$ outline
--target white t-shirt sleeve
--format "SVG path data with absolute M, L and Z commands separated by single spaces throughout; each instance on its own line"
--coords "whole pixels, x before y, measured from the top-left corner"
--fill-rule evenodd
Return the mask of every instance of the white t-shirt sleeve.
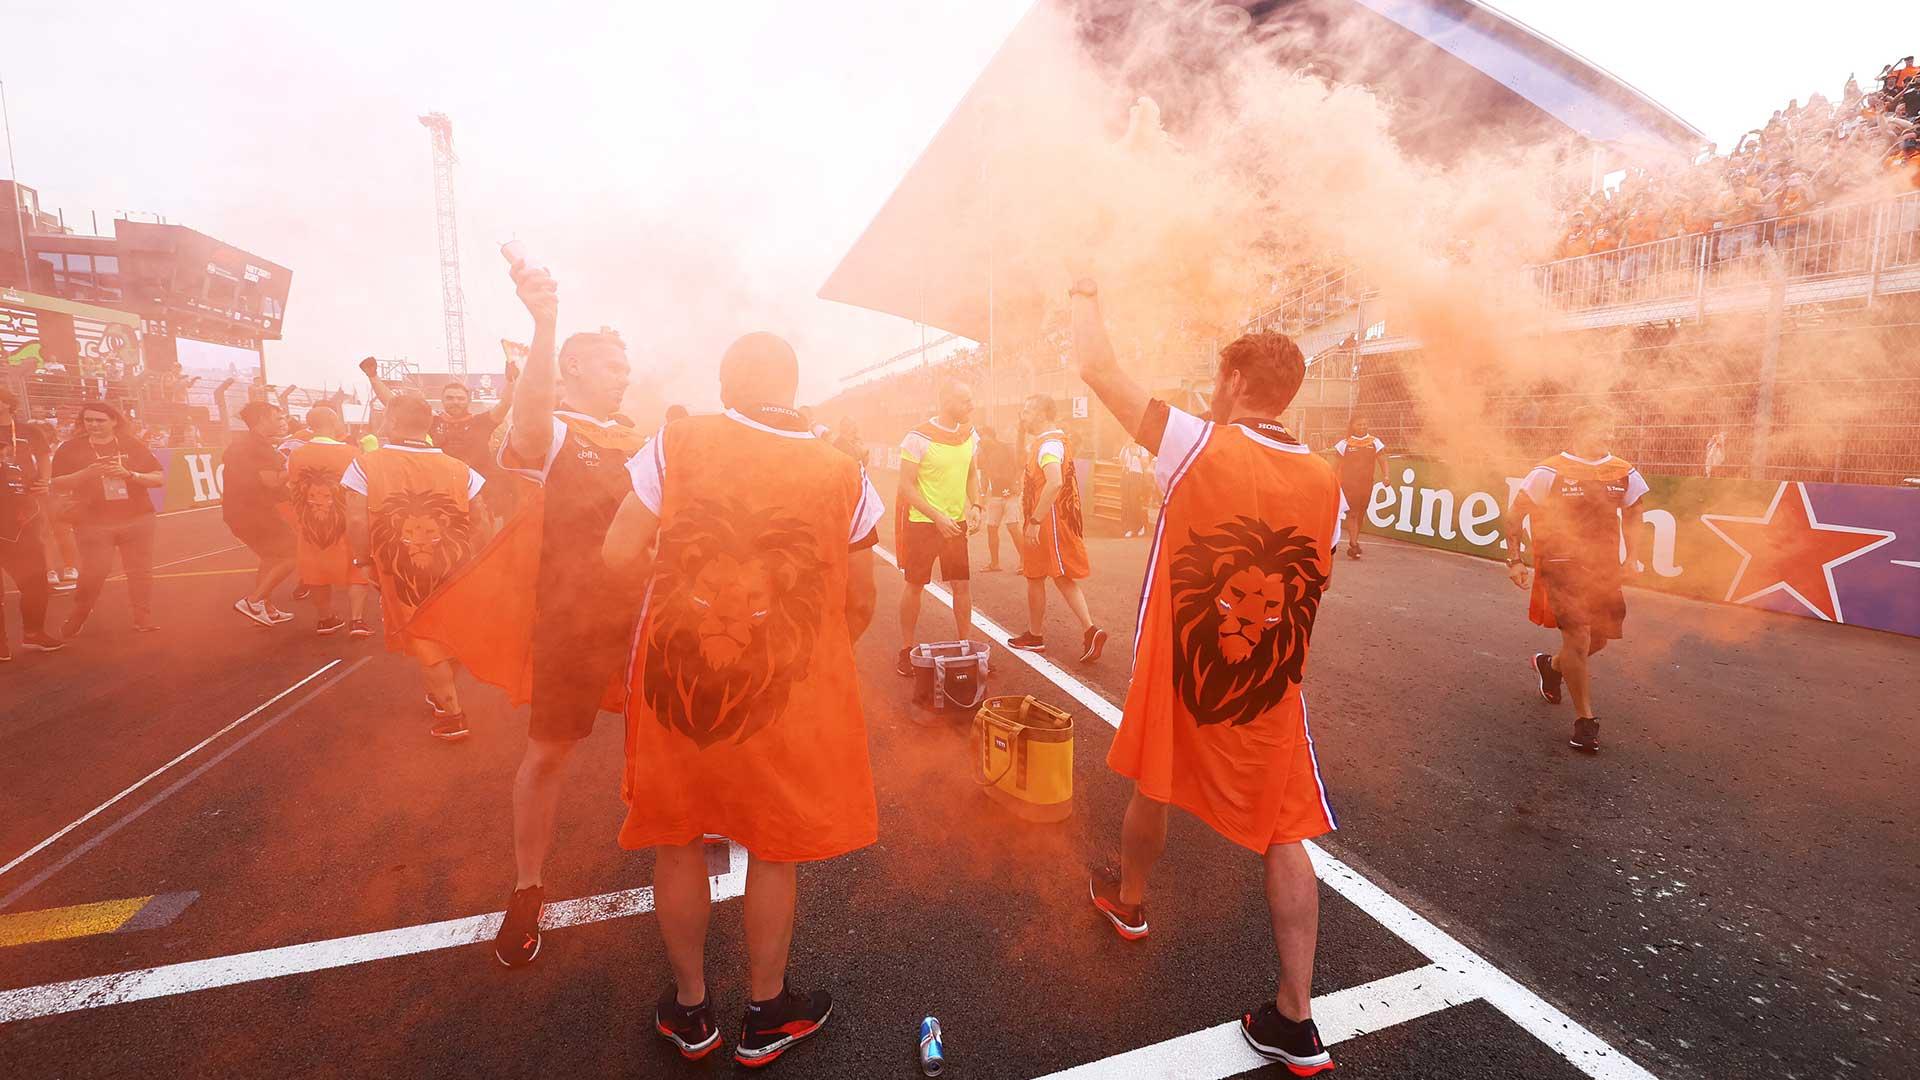
M 628 460 L 627 465 L 633 491 L 643 504 L 657 516 L 663 504 L 665 463 L 662 435 L 657 434 L 644 444 L 642 448 Z
M 1334 443 L 1333 450 L 1337 455 L 1344 457 L 1348 449 L 1348 441 L 1345 437 Z
M 1627 486 L 1622 506 L 1630 508 L 1637 504 L 1650 490 L 1649 486 L 1636 468 L 1629 471 L 1626 481 Z
M 1334 526 L 1331 546 L 1336 552 L 1341 540 L 1343 524 L 1350 511 L 1350 506 L 1343 489 L 1338 492 L 1339 506 Z
M 1528 473 L 1516 491 L 1516 496 L 1523 492 L 1536 505 L 1544 503 L 1550 496 L 1557 474 L 1552 468 L 1542 465 L 1534 468 Z
M 922 460 L 926 451 L 930 445 L 930 440 L 922 433 L 918 431 L 910 431 L 903 439 L 900 445 L 900 455 L 903 460 L 917 463 Z
M 537 469 L 509 464 L 507 457 L 511 443 L 512 417 L 509 413 L 508 421 L 509 431 L 496 454 L 496 462 L 504 469 L 526 477 L 544 485 L 554 463 L 557 459 L 568 434 L 566 423 L 557 417 L 552 419 L 553 433 L 545 459 Z
M 485 484 L 485 478 L 470 466 L 469 470 L 467 494 L 470 500 L 478 497 Z
M 1177 408 L 1169 407 L 1167 422 L 1156 461 L 1154 475 L 1156 486 L 1163 496 L 1170 492 L 1173 483 L 1185 469 L 1206 439 L 1211 425 L 1198 417 Z
M 1059 464 L 1064 463 L 1065 455 L 1064 443 L 1062 439 L 1054 438 L 1043 441 L 1040 445 L 1037 452 L 1037 459 L 1043 466 L 1049 462 Z
M 1376 436 L 1372 440 L 1376 452 L 1384 454 L 1387 449 L 1386 444 Z
M 862 492 L 854 511 L 848 541 L 850 545 L 859 543 L 875 529 L 886 512 L 883 500 L 862 466 L 861 471 L 861 482 Z
M 348 465 L 340 479 L 340 485 L 365 497 L 368 493 L 368 481 L 360 462 L 357 458 Z

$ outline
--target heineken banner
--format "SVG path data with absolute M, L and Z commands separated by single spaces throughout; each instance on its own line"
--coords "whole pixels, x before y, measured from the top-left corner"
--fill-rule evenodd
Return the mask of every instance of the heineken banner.
M 165 481 L 160 487 L 150 489 L 149 494 L 157 510 L 162 512 L 183 510 L 220 504 L 224 480 L 223 451 L 219 448 L 155 448 L 152 452 L 161 466 Z
M 1920 636 L 1920 491 L 1893 487 L 1648 476 L 1651 491 L 1644 503 L 1647 571 L 1636 584 L 1693 597 Z M 1522 477 L 1398 457 L 1388 463 L 1392 484 L 1376 484 L 1367 511 L 1368 531 L 1434 547 L 1492 558 L 1503 558 L 1505 506 Z

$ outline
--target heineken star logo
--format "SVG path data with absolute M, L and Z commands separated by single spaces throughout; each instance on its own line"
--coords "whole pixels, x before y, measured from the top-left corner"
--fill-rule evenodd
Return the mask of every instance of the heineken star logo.
M 1832 570 L 1894 540 L 1895 532 L 1826 523 L 1816 518 L 1804 483 L 1784 482 L 1778 486 L 1764 514 L 1757 518 L 1703 513 L 1699 520 L 1742 556 L 1724 599 L 1743 604 L 1776 592 L 1784 592 L 1818 617 L 1833 622 L 1845 622 Z

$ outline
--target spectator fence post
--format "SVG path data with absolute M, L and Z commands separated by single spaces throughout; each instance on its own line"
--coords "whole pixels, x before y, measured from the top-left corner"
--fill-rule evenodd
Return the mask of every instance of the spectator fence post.
M 1883 262 L 1883 239 L 1888 221 L 1897 203 L 1889 201 L 1875 207 L 1869 257 L 1869 269 L 1865 306 L 1870 309 L 1875 305 Z
M 1763 479 L 1770 460 L 1770 438 L 1772 433 L 1777 366 L 1783 334 L 1787 283 L 1786 265 L 1778 250 L 1769 243 L 1761 252 L 1768 273 L 1770 292 L 1758 377 L 1750 467 L 1753 478 Z

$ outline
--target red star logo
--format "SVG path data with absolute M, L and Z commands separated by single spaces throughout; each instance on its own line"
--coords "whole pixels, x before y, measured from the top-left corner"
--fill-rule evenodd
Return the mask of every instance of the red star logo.
M 1822 523 L 1816 519 L 1804 483 L 1781 483 L 1763 517 L 1701 514 L 1701 522 L 1742 556 L 1724 599 L 1740 604 L 1777 591 L 1784 591 L 1815 615 L 1832 622 L 1845 622 L 1833 580 L 1833 568 L 1894 540 L 1894 532 Z M 1785 497 L 1791 487 L 1796 497 Z

